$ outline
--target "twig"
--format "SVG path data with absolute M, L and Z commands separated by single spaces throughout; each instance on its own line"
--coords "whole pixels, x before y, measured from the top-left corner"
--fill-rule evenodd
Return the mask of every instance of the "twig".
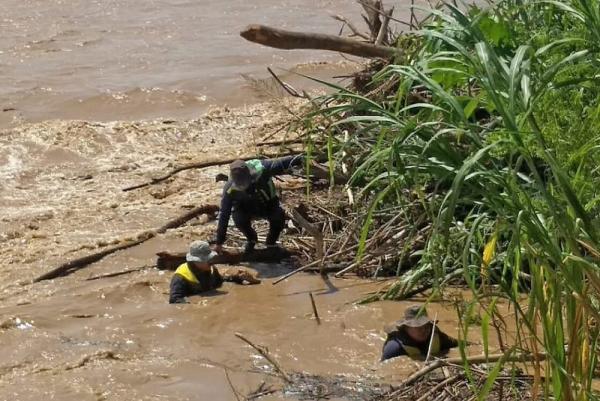
M 295 270 L 283 276 L 276 280 L 272 283 L 274 285 L 298 273 L 311 267 L 312 267 L 316 266 L 323 261 L 320 260 L 316 260 Z M 327 259 L 344 254 L 358 247 L 358 245 L 354 245 L 348 249 L 344 249 L 331 255 L 327 258 L 323 259 Z
M 313 310 L 314 315 L 318 325 L 320 325 L 321 324 L 319 316 L 317 309 L 312 292 L 309 292 L 309 294 Z
M 235 388 L 229 376 L 228 369 L 225 367 L 223 367 L 223 369 L 225 373 L 226 378 L 233 393 L 237 400 L 237 401 L 241 401 L 238 392 Z
M 378 9 L 374 7 L 362 0 L 358 0 L 359 3 L 365 7 L 370 9 L 382 15 L 385 15 L 385 13 Z M 407 26 L 411 26 L 411 24 L 407 22 L 391 17 L 390 16 L 390 20 L 403 24 Z
M 301 94 L 294 88 L 290 85 L 282 81 L 273 71 L 270 67 L 267 67 L 268 72 L 269 72 L 280 86 L 289 94 L 294 97 L 306 99 L 305 95 Z
M 417 20 L 415 15 L 414 6 L 414 0 L 411 0 L 411 4 L 410 9 L 411 9 L 410 20 L 410 30 L 417 29 L 418 25 Z
M 391 9 L 386 12 L 383 16 L 383 20 L 377 37 L 375 43 L 377 45 L 382 45 L 385 41 L 387 44 L 388 30 L 389 22 L 394 10 L 394 6 Z
M 344 17 L 340 15 L 332 15 L 332 18 L 343 23 L 353 32 L 354 36 L 357 36 L 362 38 L 368 41 L 370 41 L 370 37 L 367 35 L 359 31 L 358 30 L 353 24 Z
M 439 390 L 447 386 L 449 386 L 461 379 L 465 377 L 464 373 L 461 373 L 447 378 L 436 385 L 429 390 L 419 398 L 415 401 L 424 401 L 428 400 L 430 396 L 434 394 Z M 501 397 L 500 400 L 502 400 Z
M 542 360 L 546 358 L 546 354 L 542 353 L 536 354 L 520 354 L 509 356 L 505 354 L 482 355 L 467 357 L 464 361 L 461 357 L 444 359 L 438 359 L 409 376 L 406 380 L 403 381 L 399 388 L 401 389 L 412 384 L 425 375 L 432 371 L 445 366 L 458 365 L 463 365 L 465 362 L 469 364 L 491 363 L 496 362 L 502 359 L 506 362 L 524 362 L 536 360 L 537 361 Z
M 87 278 L 86 281 L 91 281 L 100 279 L 105 278 L 115 277 L 147 269 L 148 268 L 155 267 L 155 265 L 145 265 L 143 266 L 134 268 L 121 271 L 104 274 L 90 277 Z
M 269 354 L 263 347 L 258 346 L 254 344 L 244 336 L 240 333 L 235 333 L 235 336 L 239 338 L 245 342 L 261 354 L 275 369 L 288 384 L 292 382 L 290 378 L 287 374 L 281 367 Z
M 432 328 L 430 340 L 427 353 L 425 360 L 425 362 L 426 364 L 429 360 L 433 343 L 437 321 L 438 314 L 436 311 L 436 314 L 433 320 L 433 326 Z

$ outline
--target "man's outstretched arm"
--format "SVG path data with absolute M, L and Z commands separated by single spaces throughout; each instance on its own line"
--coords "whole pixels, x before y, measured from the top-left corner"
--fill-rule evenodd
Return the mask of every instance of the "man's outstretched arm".
M 299 166 L 303 163 L 305 158 L 304 155 L 294 155 L 296 156 L 291 156 L 273 159 L 267 159 L 261 161 L 265 169 L 265 172 L 270 175 L 273 176 L 282 174 L 291 169 L 292 167 Z

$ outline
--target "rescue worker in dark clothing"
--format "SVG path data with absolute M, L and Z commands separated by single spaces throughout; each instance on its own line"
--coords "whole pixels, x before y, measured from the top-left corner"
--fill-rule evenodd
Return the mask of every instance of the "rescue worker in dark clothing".
M 285 225 L 285 213 L 281 206 L 272 178 L 274 176 L 282 174 L 293 167 L 301 165 L 304 160 L 304 156 L 291 156 L 277 159 L 243 161 L 239 160 L 234 162 L 230 165 L 230 178 L 223 190 L 216 239 L 215 251 L 220 252 L 225 241 L 229 220 L 232 215 L 236 227 L 246 236 L 245 254 L 254 251 L 257 240 L 257 234 L 252 225 L 252 219 L 266 219 L 269 223 L 269 230 L 266 240 L 267 247 L 274 247 Z
M 439 330 L 436 324 L 434 330 L 434 322 L 429 318 L 425 309 L 417 305 L 407 308 L 404 319 L 385 327 L 387 338 L 384 344 L 382 354 L 381 361 L 400 356 L 405 355 L 415 359 L 424 359 L 427 355 L 431 343 L 431 355 L 438 355 L 447 351 L 451 348 L 458 346 L 458 341 Z
M 241 270 L 234 275 L 228 275 L 222 276 L 217 269 L 211 265 L 211 260 L 218 254 L 210 250 L 210 245 L 204 241 L 195 241 L 190 245 L 190 249 L 186 256 L 186 263 L 181 264 L 176 270 L 170 284 L 170 294 L 169 303 L 187 303 L 186 296 L 194 295 L 221 287 L 224 281 L 231 281 L 240 284 L 247 282 L 251 284 L 256 284 L 261 282 L 248 273 Z

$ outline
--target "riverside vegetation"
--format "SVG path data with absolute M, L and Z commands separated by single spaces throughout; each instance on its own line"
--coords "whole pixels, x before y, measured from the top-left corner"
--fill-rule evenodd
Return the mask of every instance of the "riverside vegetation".
M 456 302 L 464 336 L 470 325 L 479 324 L 486 355 L 490 336 L 496 336 L 505 356 L 489 366 L 485 382 L 477 381 L 468 363 L 464 362 L 465 376 L 479 399 L 485 399 L 499 375 L 520 374 L 514 355 L 533 354 L 529 367 L 533 372 L 532 399 L 583 400 L 598 398 L 593 387 L 599 349 L 600 293 L 599 172 L 600 150 L 600 3 L 596 0 L 541 1 L 505 0 L 483 5 L 445 4 L 427 11 L 417 30 L 399 35 L 396 42 L 400 54 L 388 62 L 374 62 L 352 89 L 328 84 L 335 93 L 313 99 L 314 110 L 302 121 L 308 132 L 305 146 L 310 155 L 320 145 L 328 154 L 331 182 L 340 170 L 352 172 L 346 190 L 354 201 L 354 209 L 361 218 L 357 262 L 366 255 L 369 240 L 389 217 L 401 215 L 404 222 L 419 229 L 404 231 L 403 241 L 395 242 L 399 256 L 385 266 L 401 277 L 372 299 L 402 299 L 418 288 L 431 288 L 430 299 L 446 296 L 445 287 L 459 280 L 469 288 L 473 296 Z M 508 304 L 512 314 L 500 313 L 499 304 Z M 415 260 L 407 269 L 405 259 Z

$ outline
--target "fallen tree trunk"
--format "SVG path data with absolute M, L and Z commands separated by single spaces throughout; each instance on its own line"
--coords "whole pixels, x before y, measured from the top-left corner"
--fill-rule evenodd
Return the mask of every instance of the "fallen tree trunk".
M 397 53 L 398 49 L 390 47 L 361 42 L 354 40 L 333 35 L 313 33 L 308 33 L 288 31 L 257 24 L 247 26 L 240 34 L 244 39 L 267 46 L 282 49 L 306 49 L 329 50 L 353 55 L 361 57 L 376 57 L 387 58 L 391 57 Z
M 284 249 L 272 248 L 256 249 L 252 252 L 248 254 L 237 252 L 233 252 L 223 251 L 211 261 L 215 264 L 226 264 L 235 265 L 244 262 L 277 263 L 289 258 L 294 254 Z M 172 253 L 167 251 L 157 252 L 157 258 L 156 265 L 159 270 L 176 270 L 178 266 L 186 261 L 186 253 L 182 252 Z
M 89 265 L 102 259 L 106 256 L 111 254 L 140 244 L 154 237 L 158 234 L 164 233 L 169 229 L 178 227 L 182 225 L 186 222 L 198 216 L 205 214 L 214 219 L 216 212 L 220 209 L 215 205 L 203 205 L 192 210 L 166 223 L 166 224 L 155 230 L 141 234 L 136 240 L 110 247 L 96 253 L 72 260 L 63 264 L 56 268 L 34 279 L 33 283 L 41 281 L 52 279 L 70 274 Z

